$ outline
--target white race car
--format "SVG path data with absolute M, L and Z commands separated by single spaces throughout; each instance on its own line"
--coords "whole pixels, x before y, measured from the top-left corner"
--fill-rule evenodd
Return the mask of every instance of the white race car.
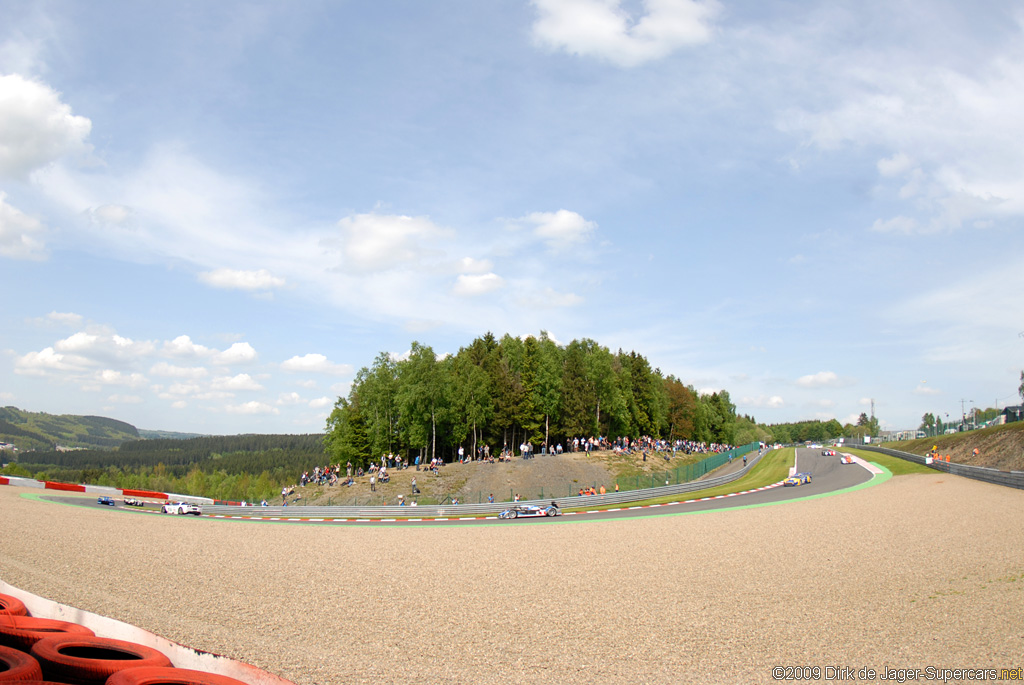
M 162 513 L 179 515 L 192 514 L 197 516 L 201 515 L 202 511 L 199 505 L 187 502 L 182 501 L 178 502 L 169 502 L 163 505 L 162 506 Z
M 846 465 L 855 463 L 854 458 L 852 455 L 844 453 L 840 457 L 840 463 Z
M 534 505 L 516 504 L 499 514 L 499 518 L 506 519 L 510 519 L 530 517 L 544 517 L 557 516 L 561 515 L 561 511 L 553 501 L 552 504 L 544 507 Z

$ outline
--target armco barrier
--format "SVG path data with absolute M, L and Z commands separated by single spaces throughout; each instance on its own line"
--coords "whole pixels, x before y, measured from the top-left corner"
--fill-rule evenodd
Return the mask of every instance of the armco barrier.
M 455 520 L 464 517 L 494 516 L 511 507 L 512 502 L 455 505 L 389 506 L 263 506 L 248 507 L 221 505 L 203 506 L 203 514 L 217 516 L 241 516 L 265 518 L 342 519 L 441 518 Z M 522 500 L 520 504 L 546 505 L 553 501 L 562 509 L 583 509 L 603 506 L 627 504 L 647 499 L 688 493 L 715 487 L 735 481 L 750 471 L 764 453 L 758 453 L 744 468 L 730 474 L 674 485 L 588 496 L 576 496 L 537 500 Z
M 923 465 L 927 465 L 931 468 L 956 475 L 1019 489 L 1024 489 L 1024 471 L 1005 471 L 997 469 L 935 460 L 928 465 L 926 457 L 893 449 L 865 445 L 856 447 L 856 449 L 877 452 Z

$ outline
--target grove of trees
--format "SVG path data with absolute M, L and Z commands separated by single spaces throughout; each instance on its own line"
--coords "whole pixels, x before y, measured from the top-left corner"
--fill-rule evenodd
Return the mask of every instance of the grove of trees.
M 500 340 L 488 332 L 454 354 L 440 359 L 430 347 L 413 341 L 408 358 L 398 361 L 385 352 L 378 355 L 372 366 L 359 369 L 347 397 L 339 398 L 327 422 L 325 444 L 332 460 L 363 465 L 385 453 L 451 459 L 460 445 L 472 454 L 484 443 L 492 450 L 515 449 L 525 440 L 537 447 L 593 436 L 638 438 L 644 436 L 725 444 L 735 443 L 737 427 L 736 411 L 726 390 L 704 396 L 672 376 L 665 377 L 639 353 L 614 352 L 590 339 L 575 340 L 562 347 L 543 332 L 537 337 L 518 338 L 505 334 Z

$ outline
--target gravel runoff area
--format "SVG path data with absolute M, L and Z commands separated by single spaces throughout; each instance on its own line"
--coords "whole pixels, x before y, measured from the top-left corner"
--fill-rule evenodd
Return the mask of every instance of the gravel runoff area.
M 0 486 L 0 578 L 27 591 L 137 625 L 187 645 L 243 660 L 302 684 L 379 683 L 749 683 L 772 682 L 772 666 L 839 667 L 858 669 L 1024 667 L 1024 492 L 941 474 L 897 476 L 886 483 L 841 495 L 752 509 L 619 520 L 522 522 L 466 526 L 402 526 L 274 524 L 86 509 L 21 498 L 26 490 Z

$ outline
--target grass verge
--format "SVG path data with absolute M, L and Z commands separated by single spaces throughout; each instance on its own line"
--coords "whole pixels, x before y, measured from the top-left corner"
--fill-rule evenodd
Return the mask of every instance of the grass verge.
M 778 450 L 773 450 L 760 459 L 747 475 L 733 482 L 723 485 L 676 495 L 665 496 L 630 502 L 627 506 L 643 506 L 710 497 L 755 489 L 778 482 L 786 478 L 795 460 L 795 451 L 792 447 Z M 597 511 L 615 508 L 622 508 L 623 504 L 610 504 L 606 505 L 569 508 L 565 511 Z
M 926 466 L 878 452 L 853 449 L 845 450 L 870 462 L 874 462 L 886 468 L 895 476 L 922 473 L 929 473 L 933 474 L 937 471 Z

